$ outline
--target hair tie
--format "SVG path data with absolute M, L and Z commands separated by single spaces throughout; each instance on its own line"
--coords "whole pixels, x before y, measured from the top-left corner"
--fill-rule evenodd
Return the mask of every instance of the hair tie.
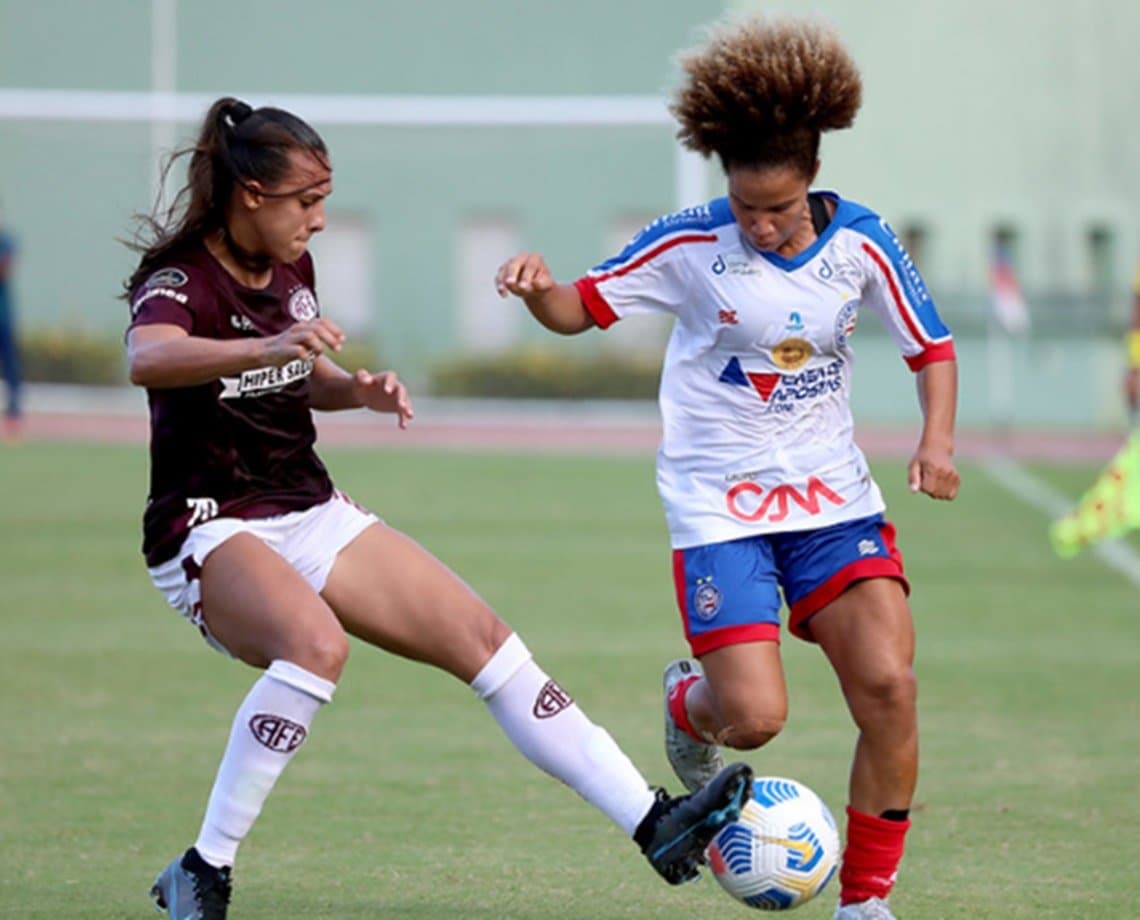
M 253 110 L 249 105 L 244 102 L 235 100 L 223 109 L 224 118 L 231 128 L 236 128 L 252 114 Z

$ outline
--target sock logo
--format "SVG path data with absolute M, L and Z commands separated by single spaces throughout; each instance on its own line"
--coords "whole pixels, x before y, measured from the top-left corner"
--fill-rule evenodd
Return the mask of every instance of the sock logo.
M 303 726 L 283 717 L 267 713 L 258 713 L 249 720 L 249 727 L 256 740 L 270 750 L 284 754 L 291 753 L 306 739 L 307 731 Z
M 574 701 L 552 678 L 541 689 L 537 695 L 533 709 L 533 715 L 538 719 L 550 718 L 572 705 Z

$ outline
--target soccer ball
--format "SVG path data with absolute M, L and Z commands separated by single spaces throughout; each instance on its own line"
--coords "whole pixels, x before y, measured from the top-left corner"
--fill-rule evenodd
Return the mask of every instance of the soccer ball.
M 707 847 L 706 856 L 716 879 L 729 894 L 746 905 L 761 910 L 788 910 L 805 903 L 821 892 L 836 872 L 840 854 L 839 839 L 835 820 L 826 805 L 810 788 L 794 780 L 776 777 L 756 777 L 753 784 L 753 795 L 743 808 L 738 820 L 724 827 Z

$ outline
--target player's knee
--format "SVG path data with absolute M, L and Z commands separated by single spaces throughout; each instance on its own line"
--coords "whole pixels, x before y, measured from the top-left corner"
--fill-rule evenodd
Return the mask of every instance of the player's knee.
M 350 648 L 347 636 L 342 630 L 324 630 L 297 642 L 294 652 L 284 657 L 309 671 L 323 678 L 334 682 L 338 681 L 348 658 Z
M 873 678 L 860 683 L 852 699 L 852 707 L 857 723 L 876 722 L 908 715 L 914 711 L 917 697 L 917 682 L 913 669 L 908 666 L 878 674 Z
M 717 735 L 718 744 L 738 750 L 753 750 L 764 746 L 777 736 L 785 725 L 786 717 L 767 715 L 751 717 L 725 726 Z

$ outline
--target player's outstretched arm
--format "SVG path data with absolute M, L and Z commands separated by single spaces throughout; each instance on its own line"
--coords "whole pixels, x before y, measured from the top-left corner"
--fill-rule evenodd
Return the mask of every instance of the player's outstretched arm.
M 918 447 L 908 467 L 908 481 L 911 492 L 922 492 L 936 499 L 949 500 L 956 496 L 959 485 L 959 476 L 952 461 L 957 397 L 957 363 L 953 360 L 934 362 L 921 369 L 917 375 L 918 395 L 924 418 L 922 433 Z
M 542 256 L 536 253 L 521 253 L 503 263 L 498 270 L 495 279 L 496 289 L 502 298 L 512 293 L 523 300 L 534 317 L 548 329 L 566 335 L 576 334 L 593 327 L 595 323 L 585 307 L 575 286 L 556 282 Z
M 131 329 L 127 342 L 129 378 L 133 385 L 150 388 L 167 388 L 199 385 L 226 375 L 265 366 L 280 367 L 294 360 L 315 358 L 327 350 L 338 351 L 344 340 L 343 332 L 329 320 L 320 318 L 297 323 L 277 336 L 223 340 L 192 336 L 179 326 L 165 323 L 144 324 Z

